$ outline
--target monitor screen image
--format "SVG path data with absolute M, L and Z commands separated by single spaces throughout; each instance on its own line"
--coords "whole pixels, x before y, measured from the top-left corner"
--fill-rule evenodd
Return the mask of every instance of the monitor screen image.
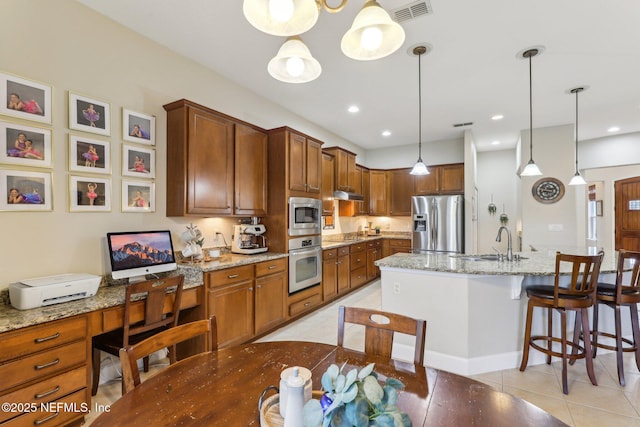
M 177 268 L 172 243 L 170 231 L 165 230 L 161 231 L 122 232 L 112 233 L 107 233 L 107 238 L 112 274 L 113 279 L 134 278 L 142 281 L 145 275 L 174 270 Z

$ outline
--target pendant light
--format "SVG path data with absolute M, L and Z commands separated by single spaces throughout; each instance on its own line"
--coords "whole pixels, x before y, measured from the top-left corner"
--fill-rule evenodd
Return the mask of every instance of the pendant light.
M 575 133 L 575 173 L 568 185 L 586 185 L 586 181 L 584 179 L 581 175 L 578 168 L 578 94 L 587 89 L 584 87 L 579 87 L 571 90 L 570 89 L 570 93 L 575 93 L 576 110 Z
M 308 48 L 297 35 L 296 37 L 289 37 L 279 50 L 277 55 L 268 63 L 268 72 L 274 78 L 281 81 L 289 83 L 305 83 L 314 80 L 321 74 L 322 68 L 320 64 L 311 54 Z
M 344 35 L 341 41 L 341 50 L 348 57 L 358 60 L 376 60 L 387 56 L 391 54 L 401 47 L 405 39 L 405 33 L 402 27 L 396 22 L 392 20 L 387 12 L 374 0 L 368 0 L 357 15 L 351 27 Z
M 531 58 L 539 53 L 539 49 L 534 48 L 524 51 L 521 57 L 530 59 L 529 60 L 529 126 L 530 130 L 529 134 L 530 144 L 530 160 L 522 171 L 520 175 L 523 176 L 536 176 L 543 175 L 539 168 L 534 161 L 532 156 L 533 144 L 532 110 L 532 63 Z
M 248 22 L 257 29 L 267 34 L 279 36 L 293 36 L 301 34 L 312 28 L 315 24 L 319 15 L 319 10 L 318 5 L 315 0 L 243 0 L 243 13 Z
M 429 174 L 429 172 L 421 157 L 421 145 L 422 127 L 421 123 L 422 119 L 422 107 L 421 74 L 421 56 L 427 52 L 427 48 L 421 45 L 417 46 L 413 49 L 413 54 L 418 56 L 418 90 L 419 106 L 418 110 L 419 114 L 418 124 L 419 132 L 419 154 L 418 159 L 416 163 L 413 167 L 410 173 L 412 175 L 425 175 Z

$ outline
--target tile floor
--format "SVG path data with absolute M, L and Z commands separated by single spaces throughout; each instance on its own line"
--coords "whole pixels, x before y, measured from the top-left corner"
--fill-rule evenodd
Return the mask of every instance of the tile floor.
M 627 382 L 627 387 L 620 387 L 618 383 L 615 357 L 614 353 L 604 354 L 600 353 L 594 362 L 598 387 L 592 386 L 587 377 L 583 359 L 569 369 L 569 395 L 564 395 L 561 390 L 561 362 L 555 362 L 550 365 L 529 366 L 523 374 L 517 368 L 477 375 L 472 378 L 490 385 L 496 389 L 512 394 L 530 402 L 552 414 L 570 426 L 579 427 L 615 427 L 630 426 L 640 427 L 640 374 L 630 353 L 625 354 L 625 374 Z M 270 335 L 263 337 L 260 341 L 293 340 L 304 340 L 335 344 L 337 340 L 337 312 L 340 305 L 380 308 L 380 282 L 375 282 L 278 330 Z M 94 398 L 94 403 L 109 404 L 120 398 L 120 381 L 115 381 L 100 386 L 98 393 Z M 363 345 L 363 335 L 358 325 L 348 325 L 345 331 L 345 346 L 357 348 Z M 150 375 L 163 368 L 163 363 L 151 366 Z M 93 413 L 87 419 L 89 425 L 97 414 Z

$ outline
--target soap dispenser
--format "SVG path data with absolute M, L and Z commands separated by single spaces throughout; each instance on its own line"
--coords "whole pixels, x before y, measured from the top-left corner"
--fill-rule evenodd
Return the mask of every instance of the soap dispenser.
M 299 427 L 303 426 L 303 409 L 305 401 L 304 398 L 304 393 L 305 381 L 299 374 L 299 367 L 293 367 L 293 374 L 287 378 L 286 382 L 287 390 L 287 400 L 284 421 L 284 427 Z

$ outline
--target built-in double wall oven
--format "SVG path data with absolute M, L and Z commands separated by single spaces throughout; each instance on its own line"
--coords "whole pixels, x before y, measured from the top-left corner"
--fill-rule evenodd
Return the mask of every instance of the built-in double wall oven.
M 321 200 L 309 198 L 291 197 L 289 201 L 289 226 L 288 231 L 289 237 L 289 294 L 294 293 L 321 283 L 322 276 L 321 221 Z

